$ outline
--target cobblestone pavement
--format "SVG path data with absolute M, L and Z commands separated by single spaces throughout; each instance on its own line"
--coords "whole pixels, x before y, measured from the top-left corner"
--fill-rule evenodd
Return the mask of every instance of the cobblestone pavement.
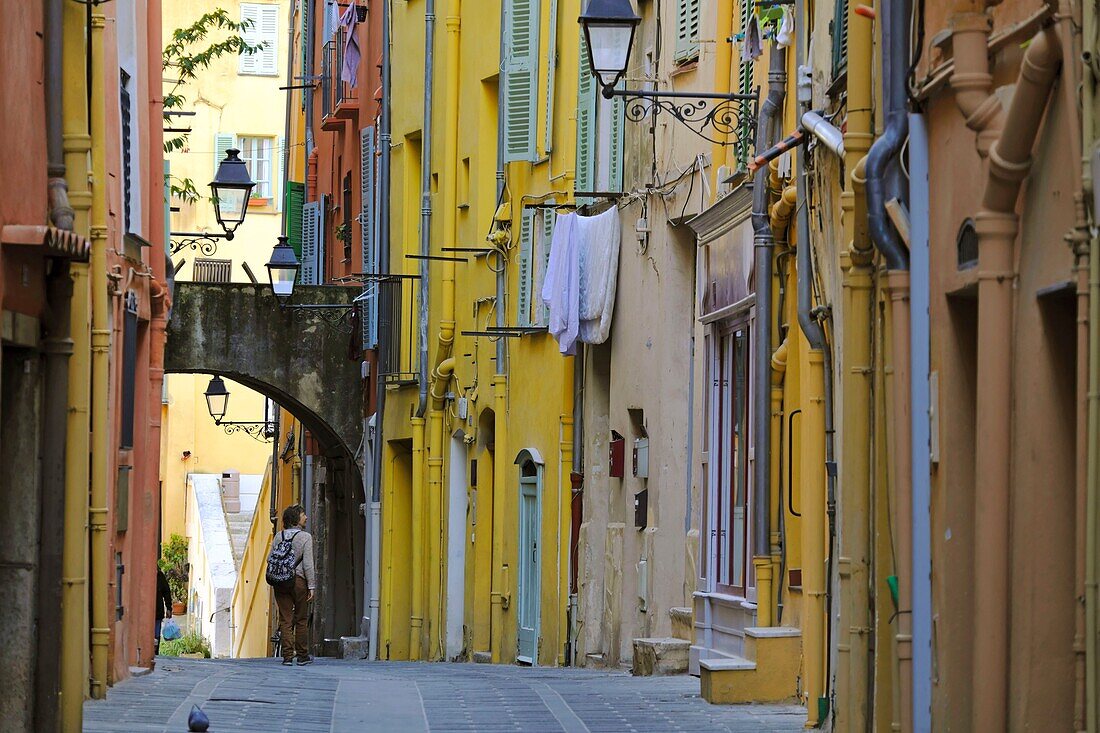
M 699 680 L 689 676 L 636 678 L 624 672 L 480 665 L 342 661 L 323 659 L 308 667 L 283 667 L 274 660 L 192 660 L 160 658 L 154 673 L 125 681 L 110 690 L 106 701 L 86 702 L 84 731 L 137 733 L 184 732 L 192 704 L 199 704 L 211 719 L 210 732 L 233 731 L 316 733 L 335 731 L 421 733 L 434 732 L 505 731 L 583 733 L 590 732 L 727 731 L 735 733 L 802 730 L 804 709 L 790 705 L 711 706 L 699 697 Z

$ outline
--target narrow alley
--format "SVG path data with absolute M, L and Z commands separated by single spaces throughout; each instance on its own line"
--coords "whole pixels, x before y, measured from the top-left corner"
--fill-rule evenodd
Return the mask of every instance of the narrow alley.
M 186 730 L 191 705 L 198 704 L 211 719 L 211 731 L 315 732 L 356 731 L 362 733 L 469 731 L 504 731 L 585 733 L 589 731 L 719 731 L 764 733 L 801 730 L 805 711 L 798 705 L 710 706 L 699 697 L 697 681 L 690 677 L 633 677 L 626 673 L 568 668 L 524 668 L 494 665 L 353 662 L 323 659 L 310 666 L 286 668 L 269 659 L 203 660 L 163 659 L 152 673 L 131 679 L 114 687 L 105 700 L 85 703 L 85 732 L 149 733 Z

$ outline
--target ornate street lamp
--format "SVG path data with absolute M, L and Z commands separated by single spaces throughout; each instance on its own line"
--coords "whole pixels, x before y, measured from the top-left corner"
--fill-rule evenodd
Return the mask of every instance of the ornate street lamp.
M 356 302 L 349 305 L 335 304 L 289 304 L 301 266 L 286 236 L 279 236 L 278 241 L 267 264 L 270 287 L 281 310 L 293 311 L 314 311 L 326 324 L 335 325 L 342 323 L 357 307 Z
M 278 236 L 278 244 L 274 247 L 271 258 L 266 265 L 268 270 L 269 280 L 273 293 L 279 302 L 280 306 L 284 306 L 293 294 L 295 283 L 300 267 L 299 263 L 293 249 L 289 244 L 287 236 Z
M 259 421 L 228 421 L 224 420 L 230 395 L 221 376 L 212 377 L 204 394 L 207 404 L 209 413 L 217 426 L 221 426 L 227 435 L 231 435 L 237 432 L 244 432 L 255 439 L 266 442 L 275 435 L 275 423 L 269 420 Z
M 635 13 L 629 0 L 590 0 L 579 20 L 583 30 L 587 46 L 589 67 L 601 85 L 604 95 L 609 98 L 614 95 L 609 94 L 626 72 L 635 31 L 642 19 Z
M 751 94 L 726 94 L 616 89 L 627 69 L 635 33 L 641 19 L 635 12 L 631 0 L 589 0 L 579 18 L 588 50 L 589 71 L 599 83 L 605 98 L 624 98 L 626 117 L 638 123 L 649 114 L 669 113 L 699 136 L 713 143 L 732 146 L 750 142 L 754 132 L 758 89 Z
M 185 249 L 198 250 L 203 256 L 210 257 L 216 253 L 218 240 L 232 240 L 238 227 L 243 223 L 247 210 L 250 196 L 255 184 L 250 177 L 247 166 L 239 157 L 239 149 L 232 148 L 227 150 L 225 159 L 220 163 L 214 179 L 210 184 L 216 219 L 223 230 L 224 234 L 200 232 L 170 232 L 171 242 L 170 252 L 173 256 Z
M 226 153 L 226 158 L 220 163 L 214 180 L 209 184 L 212 192 L 216 219 L 225 232 L 227 239 L 232 240 L 235 231 L 245 218 L 249 199 L 255 184 L 250 177 L 246 164 L 239 157 L 240 150 L 231 147 Z

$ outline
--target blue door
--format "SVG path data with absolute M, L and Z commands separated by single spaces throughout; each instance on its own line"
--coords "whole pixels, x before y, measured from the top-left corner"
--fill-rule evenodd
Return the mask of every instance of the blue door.
M 519 504 L 518 587 L 518 645 L 517 660 L 527 664 L 537 664 L 538 627 L 540 610 L 539 555 L 539 504 L 538 467 L 531 461 L 525 461 L 521 468 Z

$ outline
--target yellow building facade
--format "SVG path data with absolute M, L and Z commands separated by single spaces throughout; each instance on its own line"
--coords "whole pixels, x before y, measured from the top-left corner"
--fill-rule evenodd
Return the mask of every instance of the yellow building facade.
M 573 364 L 544 332 L 497 336 L 492 328 L 530 326 L 536 309 L 533 247 L 553 209 L 524 208 L 527 203 L 571 201 L 575 173 L 576 61 L 578 34 L 571 21 L 581 10 L 576 2 L 512 3 L 503 33 L 525 45 L 527 54 L 501 76 L 499 3 L 470 1 L 437 7 L 431 76 L 432 120 L 423 119 L 425 2 L 393 6 L 392 149 L 390 271 L 424 276 L 403 289 L 400 350 L 394 356 L 383 429 L 381 618 L 379 656 L 391 659 L 456 659 L 560 665 L 566 658 L 569 561 L 570 472 L 572 464 Z M 529 137 L 508 142 L 504 157 L 497 139 L 505 118 L 499 99 L 524 120 Z M 419 324 L 420 288 L 427 294 L 427 320 Z M 429 375 L 428 380 L 401 380 L 396 373 Z M 426 181 L 430 216 L 421 216 Z M 526 100 L 515 101 L 519 84 L 526 83 Z M 500 93 L 511 77 L 513 97 Z

